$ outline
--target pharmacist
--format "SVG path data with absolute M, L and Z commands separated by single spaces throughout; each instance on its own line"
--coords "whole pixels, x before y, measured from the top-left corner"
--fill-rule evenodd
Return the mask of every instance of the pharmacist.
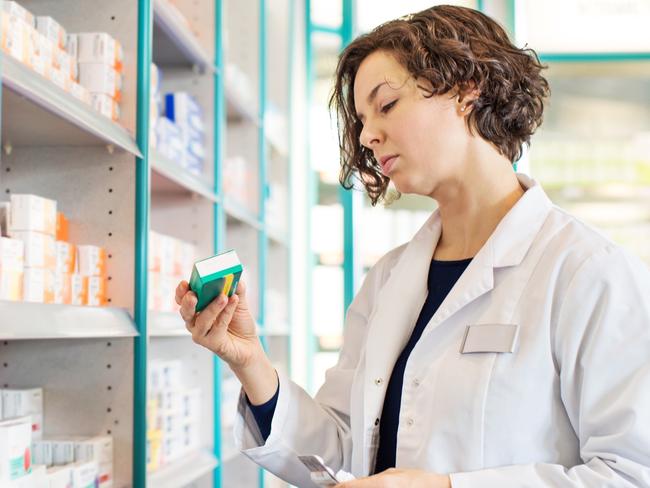
M 344 341 L 339 360 L 314 399 L 285 376 L 278 376 L 261 347 L 247 303 L 244 283 L 231 299 L 218 299 L 197 316 L 193 312 L 196 298 L 182 282 L 175 296 L 193 339 L 226 360 L 243 385 L 236 434 L 240 448 L 250 459 L 296 486 L 315 486 L 297 456 L 319 454 L 334 471 L 345 469 L 358 478 L 340 485 L 349 488 L 378 487 L 513 487 L 650 487 L 650 273 L 645 265 L 595 231 L 553 205 L 537 182 L 513 172 L 512 165 L 540 122 L 548 87 L 535 53 L 512 46 L 503 30 L 483 13 L 459 7 L 440 6 L 383 25 L 352 42 L 340 56 L 333 100 L 339 114 L 344 182 L 357 175 L 374 203 L 382 199 L 390 179 L 399 192 L 431 196 L 440 207 L 408 243 L 389 252 L 372 268 L 347 313 Z

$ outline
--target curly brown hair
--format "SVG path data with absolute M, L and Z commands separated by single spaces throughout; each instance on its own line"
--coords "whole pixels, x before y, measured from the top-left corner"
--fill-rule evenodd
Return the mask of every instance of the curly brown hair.
M 346 47 L 340 56 L 336 72 L 336 82 L 329 102 L 330 110 L 337 111 L 341 157 L 340 184 L 347 189 L 353 188 L 353 175 L 363 184 L 373 206 L 386 195 L 390 179 L 382 174 L 371 150 L 361 145 L 360 136 L 363 126 L 356 113 L 353 87 L 359 66 L 368 55 L 381 49 L 392 54 L 416 80 L 426 80 L 428 86 L 419 86 L 427 97 L 450 93 L 461 98 L 471 90 L 476 90 L 481 94 L 471 104 L 472 109 L 465 119 L 471 134 L 474 127 L 482 138 L 490 142 L 513 163 L 521 157 L 523 144 L 530 144 L 530 137 L 541 123 L 545 99 L 550 93 L 548 82 L 541 74 L 544 67 L 533 49 L 520 49 L 512 44 L 503 28 L 488 16 L 478 11 L 463 7 L 443 5 L 434 7 L 380 25 L 372 31 L 357 38 Z

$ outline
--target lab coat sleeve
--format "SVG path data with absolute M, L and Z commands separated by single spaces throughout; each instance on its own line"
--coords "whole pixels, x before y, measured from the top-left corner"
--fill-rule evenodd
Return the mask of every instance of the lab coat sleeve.
M 561 397 L 580 443 L 580 455 L 584 464 L 573 466 L 540 463 L 506 466 L 451 475 L 453 488 L 485 487 L 568 487 L 650 487 L 650 365 L 650 274 L 645 264 L 614 246 L 598 251 L 582 264 L 570 282 L 560 309 L 553 341 L 560 377 Z
M 373 298 L 380 284 L 383 266 L 381 261 L 370 270 L 362 287 L 349 308 L 346 316 L 344 340 L 338 363 L 327 372 L 325 382 L 314 399 L 296 383 L 279 374 L 279 394 L 269 437 L 264 442 L 242 391 L 238 407 L 238 412 L 234 431 L 236 446 L 253 461 L 291 484 L 301 487 L 317 486 L 310 481 L 309 472 L 300 462 L 297 456 L 317 454 L 336 472 L 340 469 L 350 470 L 352 440 L 350 428 L 350 392 L 354 375 L 365 339 L 367 321 L 372 309 Z

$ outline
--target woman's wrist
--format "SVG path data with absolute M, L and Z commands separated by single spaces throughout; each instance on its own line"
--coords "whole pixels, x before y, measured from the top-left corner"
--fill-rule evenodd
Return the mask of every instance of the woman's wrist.
M 243 366 L 235 367 L 231 366 L 231 369 L 240 382 L 249 400 L 252 405 L 262 405 L 271 399 L 275 394 L 278 388 L 279 382 L 277 374 L 268 357 L 261 346 L 258 350 L 247 364 Z

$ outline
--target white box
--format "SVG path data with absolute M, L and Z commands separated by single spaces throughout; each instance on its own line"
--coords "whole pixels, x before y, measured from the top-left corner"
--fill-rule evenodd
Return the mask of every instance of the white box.
M 113 440 L 112 436 L 97 436 L 91 438 L 80 440 L 75 443 L 75 461 L 95 461 L 100 465 L 113 463 Z
M 10 232 L 17 231 L 34 231 L 39 232 L 53 236 L 56 234 L 56 219 L 57 205 L 56 201 L 34 195 L 24 194 L 11 194 L 11 200 L 9 228 Z
M 36 27 L 37 31 L 54 43 L 61 49 L 65 49 L 66 45 L 67 35 L 65 29 L 55 20 L 51 17 L 47 16 L 36 16 Z
M 72 467 L 72 480 L 73 478 L 72 488 L 89 488 L 97 486 L 98 472 L 98 467 L 97 462 L 83 462 L 75 463 Z
M 15 1 L 2 0 L 0 3 L 3 11 L 12 16 L 14 16 L 20 19 L 24 22 L 33 27 L 35 22 L 33 14 L 17 2 Z
M 32 421 L 32 437 L 39 440 L 42 436 L 43 426 L 43 392 L 42 388 L 32 388 L 30 389 L 5 389 L 1 390 L 3 407 L 3 414 L 6 419 L 12 418 L 29 416 Z
M 171 360 L 167 361 L 152 361 L 150 367 L 150 384 L 152 393 L 165 389 L 177 389 L 181 388 L 181 384 L 182 362 L 179 360 Z
M 42 268 L 26 268 L 23 275 L 23 298 L 24 302 L 43 303 L 50 304 L 54 303 L 55 279 L 55 275 L 54 270 Z
M 72 58 L 68 52 L 57 47 L 54 49 L 53 56 L 53 64 L 54 68 L 58 68 L 62 71 L 64 75 L 68 77 L 70 81 L 77 80 L 78 76 L 78 65 L 76 61 Z M 66 85 L 69 89 L 71 83 L 68 82 Z
M 121 98 L 122 80 L 121 75 L 112 67 L 106 64 L 92 63 L 80 63 L 79 68 L 79 83 L 83 86 L 90 92 L 94 94 L 104 94 L 109 96 L 118 102 Z
M 70 488 L 72 485 L 72 467 L 69 465 L 65 466 L 57 466 L 47 469 L 47 476 L 49 483 L 49 488 Z
M 79 100 L 91 106 L 92 102 L 92 98 L 91 94 L 87 89 L 77 82 L 73 81 L 70 85 L 70 94 Z
M 3 51 L 21 62 L 29 65 L 31 56 L 30 43 L 30 26 L 20 18 L 15 16 L 2 13 L 0 20 L 1 41 L 0 44 Z
M 196 420 L 200 419 L 201 411 L 202 392 L 200 388 L 194 388 L 189 390 L 184 391 L 182 395 L 182 403 L 181 407 L 182 416 L 186 419 L 194 419 Z
M 83 276 L 106 276 L 106 253 L 104 248 L 98 246 L 88 245 L 79 245 L 77 248 L 78 273 Z
M 38 440 L 34 440 L 32 444 L 32 459 L 35 464 L 42 464 L 48 467 L 53 466 L 53 458 L 52 445 L 50 441 Z
M 118 121 L 121 113 L 119 108 L 119 104 L 115 100 L 109 96 L 105 94 L 97 94 L 91 93 L 91 105 L 96 111 L 114 121 Z
M 24 267 L 54 269 L 56 265 L 56 242 L 54 236 L 33 231 L 11 231 L 12 238 L 17 239 L 22 241 L 24 245 Z
M 24 273 L 22 270 L 8 269 L 0 267 L 0 300 L 15 301 L 23 301 L 23 296 L 24 282 L 23 284 Z
M 155 394 L 160 410 L 164 411 L 167 413 L 177 413 L 181 414 L 183 410 L 183 391 L 179 390 L 175 390 L 163 389 Z
M 53 465 L 58 466 L 66 465 L 75 462 L 75 443 L 86 438 L 82 436 L 57 436 L 44 440 L 51 444 Z
M 107 33 L 92 32 L 88 33 L 78 33 L 72 39 L 70 35 L 68 39 L 73 45 L 71 49 L 71 54 L 75 52 L 79 63 L 97 63 L 106 64 L 118 70 L 121 68 L 123 52 L 119 43 Z
M 9 484 L 11 488 L 50 488 L 49 482 L 47 476 L 46 467 L 41 465 L 32 464 L 32 469 L 31 473 Z
M 0 487 L 5 483 L 21 478 L 31 472 L 31 447 L 32 437 L 31 418 L 25 417 L 0 422 Z
M 4 237 L 0 237 L 0 269 L 8 270 L 9 269 L 22 271 L 24 267 L 24 245 L 23 240 Z

